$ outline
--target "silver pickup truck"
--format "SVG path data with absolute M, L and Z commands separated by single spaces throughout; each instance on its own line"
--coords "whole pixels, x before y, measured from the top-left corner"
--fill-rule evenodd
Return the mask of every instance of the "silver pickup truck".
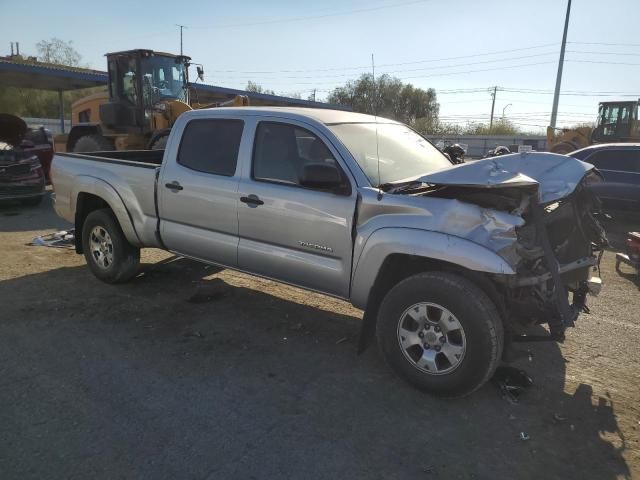
M 587 292 L 598 293 L 599 279 L 593 276 L 606 238 L 594 216 L 598 203 L 588 185 L 601 179 L 591 165 L 562 155 L 543 153 L 515 154 L 453 166 L 439 150 L 409 127 L 391 120 L 349 112 L 295 108 L 213 108 L 185 113 L 177 120 L 164 151 L 123 151 L 55 155 L 52 172 L 57 214 L 76 225 L 76 252 L 83 253 L 93 274 L 109 284 L 131 280 L 138 272 L 140 247 L 161 248 L 189 258 L 247 272 L 348 300 L 365 311 L 359 345 L 361 352 L 375 336 L 388 364 L 402 377 L 423 390 L 453 397 L 470 393 L 489 379 L 513 337 L 525 338 L 528 326 L 548 324 L 548 339 L 562 341 L 566 327 L 571 326 L 585 306 Z

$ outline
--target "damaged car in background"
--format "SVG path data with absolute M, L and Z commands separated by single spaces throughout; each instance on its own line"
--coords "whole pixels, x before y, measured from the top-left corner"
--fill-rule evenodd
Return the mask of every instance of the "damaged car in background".
M 45 174 L 39 157 L 40 153 L 34 149 L 34 145 L 25 139 L 28 129 L 26 123 L 18 117 L 8 114 L 0 114 L 0 201 L 18 201 L 24 204 L 33 205 L 39 204 L 46 192 L 46 183 Z
M 490 379 L 512 340 L 564 340 L 566 331 L 586 308 L 587 293 L 599 293 L 598 263 L 607 239 L 596 218 L 600 206 L 589 186 L 602 179 L 591 165 L 566 156 L 547 153 L 519 153 L 454 165 L 438 149 L 410 128 L 395 121 L 350 112 L 305 108 L 245 107 L 196 110 L 180 116 L 172 130 L 165 151 L 128 151 L 56 154 L 52 168 L 58 214 L 76 225 L 76 252 L 84 254 L 92 274 L 107 283 L 125 282 L 137 275 L 142 247 L 162 248 L 193 259 L 247 272 L 347 300 L 364 311 L 358 350 L 363 351 L 375 337 L 388 364 L 398 375 L 422 390 L 448 396 L 467 395 Z M 548 324 L 548 333 L 540 338 L 527 335 L 530 326 Z

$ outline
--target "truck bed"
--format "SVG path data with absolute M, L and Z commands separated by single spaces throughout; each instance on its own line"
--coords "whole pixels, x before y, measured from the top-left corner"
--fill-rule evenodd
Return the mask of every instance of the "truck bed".
M 163 150 L 152 150 L 148 151 L 116 151 L 81 153 L 59 153 L 54 156 L 52 168 L 56 193 L 55 209 L 58 215 L 70 222 L 74 222 L 76 208 L 82 196 L 91 195 L 97 196 L 107 202 L 122 224 L 131 226 L 129 241 L 133 243 L 152 247 L 159 246 L 156 235 L 157 219 L 155 196 L 157 171 L 162 163 Z

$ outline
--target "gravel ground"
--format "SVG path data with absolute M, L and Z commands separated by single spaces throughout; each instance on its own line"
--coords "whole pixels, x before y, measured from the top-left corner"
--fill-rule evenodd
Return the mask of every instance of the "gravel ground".
M 0 206 L 0 479 L 38 478 L 267 479 L 271 478 L 436 479 L 607 479 L 640 478 L 640 280 L 627 268 L 615 273 L 613 252 L 605 254 L 602 271 L 605 286 L 600 297 L 590 299 L 591 315 L 582 316 L 576 329 L 569 330 L 565 344 L 518 344 L 516 364 L 526 369 L 537 381 L 516 406 L 506 402 L 492 384 L 462 400 L 441 400 L 418 392 L 391 374 L 374 347 L 358 358 L 354 347 L 362 314 L 344 302 L 226 270 L 222 271 L 154 250 L 143 252 L 143 274 L 127 285 L 109 286 L 96 280 L 73 250 L 25 246 L 34 236 L 67 226 L 53 214 L 49 200 L 39 207 Z M 526 432 L 531 439 L 522 442 L 520 432 Z

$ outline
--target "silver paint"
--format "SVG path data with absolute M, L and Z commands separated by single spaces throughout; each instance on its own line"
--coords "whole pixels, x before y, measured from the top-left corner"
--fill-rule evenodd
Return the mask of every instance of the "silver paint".
M 374 117 L 349 112 L 295 108 L 247 107 L 206 109 L 188 112 L 179 117 L 171 132 L 157 186 L 161 233 L 168 249 L 207 262 L 223 265 L 351 300 L 356 307 L 364 308 L 374 281 L 386 258 L 393 254 L 406 254 L 441 260 L 476 271 L 513 276 L 518 258 L 515 252 L 516 229 L 525 223 L 518 214 L 499 211 L 452 199 L 396 194 L 378 195 L 350 153 L 328 128 L 326 124 L 345 122 L 375 122 Z M 104 198 L 114 211 L 128 240 L 138 246 L 159 247 L 156 233 L 155 170 L 126 164 L 95 162 L 67 154 L 57 154 L 53 163 L 53 176 L 57 194 L 56 211 L 65 219 L 74 222 L 77 196 L 82 191 Z M 251 162 L 255 129 L 259 121 L 278 121 L 300 126 L 311 131 L 325 142 L 351 183 L 351 194 L 345 196 L 287 185 L 257 181 L 251 178 Z M 526 153 L 472 162 L 425 175 L 421 180 L 432 184 L 500 188 L 508 186 L 538 190 L 541 202 L 555 201 L 570 193 L 593 166 L 565 156 L 546 153 Z M 245 121 L 236 172 L 232 178 L 189 171 L 175 162 L 184 126 L 192 118 L 233 118 Z M 265 204 L 251 207 L 239 201 L 240 196 L 257 195 Z M 179 181 L 185 190 L 173 191 L 165 188 L 164 183 Z

